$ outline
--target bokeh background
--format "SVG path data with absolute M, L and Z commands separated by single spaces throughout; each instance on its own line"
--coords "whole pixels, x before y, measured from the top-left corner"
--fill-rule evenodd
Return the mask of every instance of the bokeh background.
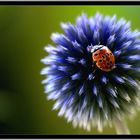
M 96 12 L 100 12 L 105 15 L 112 15 L 116 14 L 118 18 L 124 17 L 126 19 L 132 21 L 132 29 L 140 29 L 140 6 L 49 6 L 45 5 L 41 6 L 0 6 L 0 134 L 115 134 L 115 128 L 110 128 L 106 127 L 102 133 L 98 133 L 94 128 L 91 132 L 87 132 L 83 130 L 78 128 L 74 129 L 71 124 L 68 124 L 66 120 L 62 116 L 62 118 L 57 117 L 57 111 L 52 111 L 53 101 L 47 101 L 44 92 L 44 88 L 41 82 L 45 77 L 40 75 L 40 71 L 45 66 L 39 61 L 47 55 L 43 49 L 45 45 L 52 43 L 50 37 L 51 33 L 56 32 L 62 32 L 60 26 L 60 22 L 65 22 L 69 21 L 74 23 L 77 16 L 84 12 L 91 16 L 95 14 Z M 140 134 L 140 114 L 139 112 L 133 120 L 126 118 L 128 126 L 132 134 Z

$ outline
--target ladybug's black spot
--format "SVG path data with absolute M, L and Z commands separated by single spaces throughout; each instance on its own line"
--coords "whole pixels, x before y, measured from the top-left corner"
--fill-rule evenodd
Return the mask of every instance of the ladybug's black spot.
M 102 58 L 104 59 L 105 57 L 103 54 Z
M 110 61 L 110 64 L 112 64 L 112 61 Z
M 109 54 L 112 55 L 112 53 Z
M 109 56 L 108 52 L 107 54 L 106 52 L 106 56 Z
M 107 62 L 107 65 L 109 65 L 109 62 Z
M 98 54 L 97 53 L 93 56 L 97 56 Z
M 102 62 L 101 58 L 99 61 L 100 62 Z

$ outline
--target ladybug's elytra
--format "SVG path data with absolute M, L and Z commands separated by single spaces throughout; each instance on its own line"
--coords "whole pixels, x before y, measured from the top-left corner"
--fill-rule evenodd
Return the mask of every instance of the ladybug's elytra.
M 92 46 L 91 50 L 92 56 L 93 61 L 95 62 L 97 67 L 103 71 L 108 72 L 115 68 L 115 59 L 113 54 L 109 48 L 105 46 L 101 45 L 94 45 L 96 46 Z

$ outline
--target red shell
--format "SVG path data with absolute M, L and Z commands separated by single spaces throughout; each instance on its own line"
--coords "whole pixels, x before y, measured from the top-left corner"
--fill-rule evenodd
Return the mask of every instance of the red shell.
M 96 62 L 96 66 L 103 71 L 107 72 L 112 70 L 113 69 L 115 64 L 115 60 L 114 56 L 110 50 L 105 46 L 103 47 L 100 49 L 99 49 L 96 51 L 92 53 L 92 57 L 94 62 Z

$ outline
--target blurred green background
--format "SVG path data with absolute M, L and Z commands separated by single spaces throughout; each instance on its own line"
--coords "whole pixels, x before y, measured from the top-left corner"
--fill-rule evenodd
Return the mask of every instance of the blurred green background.
M 41 82 L 45 77 L 40 75 L 40 71 L 44 66 L 39 60 L 47 55 L 43 49 L 45 45 L 52 43 L 50 39 L 51 33 L 56 32 L 62 32 L 60 26 L 60 22 L 65 22 L 69 21 L 74 23 L 77 16 L 84 12 L 90 16 L 94 15 L 98 11 L 105 15 L 112 15 L 116 14 L 118 18 L 123 17 L 128 20 L 132 21 L 132 29 L 140 29 L 140 14 L 138 14 L 140 11 L 140 6 L 46 6 L 0 6 L 0 133 L 3 134 L 115 134 L 115 129 L 106 127 L 103 132 L 105 133 L 98 133 L 94 128 L 91 132 L 87 132 L 83 130 L 78 128 L 74 129 L 71 124 L 68 124 L 66 120 L 62 118 L 57 117 L 57 111 L 52 111 L 53 101 L 47 101 L 44 92 L 44 88 Z M 132 134 L 140 134 L 140 114 L 139 112 L 133 120 L 127 119 L 128 126 Z

